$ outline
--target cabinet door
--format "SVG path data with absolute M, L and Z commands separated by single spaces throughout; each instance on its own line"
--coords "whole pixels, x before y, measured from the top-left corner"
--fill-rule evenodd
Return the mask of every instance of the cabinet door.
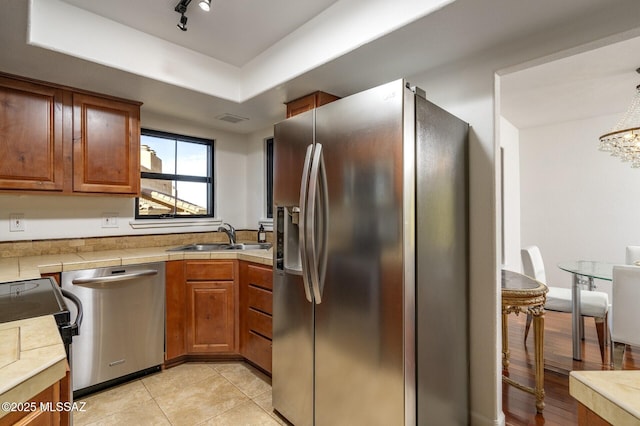
M 70 387 L 62 388 L 62 382 L 69 385 L 69 374 L 67 371 L 67 376 L 44 390 L 26 402 L 28 404 L 33 404 L 34 410 L 13 411 L 0 418 L 0 426 L 50 426 L 68 424 L 68 414 L 55 409 L 59 402 L 64 402 L 69 403 Z M 66 392 L 63 398 L 60 392 Z
M 0 189 L 33 190 L 62 191 L 64 183 L 63 138 L 63 90 L 56 88 L 4 77 L 0 77 Z
M 140 143 L 139 114 L 139 105 L 84 94 L 74 93 L 73 100 L 73 192 L 107 193 L 139 195 L 140 181 L 139 149 Z
M 321 106 L 339 99 L 339 97 L 325 92 L 318 91 L 286 103 L 286 117 L 289 118 L 307 111 Z
M 235 341 L 235 298 L 233 281 L 202 281 L 200 282 L 187 282 L 187 346 L 188 352 L 197 353 L 203 353 L 234 352 L 236 348 Z

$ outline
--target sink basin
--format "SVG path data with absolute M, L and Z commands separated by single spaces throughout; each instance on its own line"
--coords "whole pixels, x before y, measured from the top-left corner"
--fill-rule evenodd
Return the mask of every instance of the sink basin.
M 231 244 L 219 243 L 209 243 L 205 244 L 191 244 L 177 247 L 166 250 L 168 251 L 215 251 L 226 250 L 231 248 Z
M 272 245 L 271 243 L 251 243 L 247 244 L 243 243 L 239 243 L 232 246 L 231 246 L 227 249 L 234 250 L 246 250 L 265 249 L 269 249 L 273 246 Z
M 196 244 L 190 244 L 169 249 L 166 251 L 214 251 L 237 250 L 244 250 L 267 249 L 271 248 L 272 244 L 270 243 L 251 243 L 247 244 L 243 243 L 232 244 L 224 243 L 200 243 Z

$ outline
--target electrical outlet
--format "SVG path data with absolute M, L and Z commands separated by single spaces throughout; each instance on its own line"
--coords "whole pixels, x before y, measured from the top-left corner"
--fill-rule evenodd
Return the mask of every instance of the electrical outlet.
M 9 228 L 10 232 L 24 232 L 26 227 L 24 216 L 24 214 L 12 213 L 14 214 L 10 214 L 10 224 Z
M 104 213 L 102 216 L 102 228 L 117 228 L 118 226 L 118 214 L 116 213 Z

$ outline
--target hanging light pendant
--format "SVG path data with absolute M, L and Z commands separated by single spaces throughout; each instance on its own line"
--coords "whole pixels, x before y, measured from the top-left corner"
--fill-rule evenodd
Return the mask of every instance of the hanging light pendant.
M 640 168 L 640 85 L 637 85 L 634 99 L 624 115 L 612 130 L 612 131 L 601 136 L 599 150 L 612 153 L 610 155 L 619 157 L 624 162 L 631 162 L 631 167 Z M 640 67 L 635 71 L 640 73 Z

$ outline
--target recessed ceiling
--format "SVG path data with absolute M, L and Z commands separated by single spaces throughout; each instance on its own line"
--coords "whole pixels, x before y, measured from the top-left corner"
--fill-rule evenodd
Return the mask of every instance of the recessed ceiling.
M 337 0 L 270 0 L 266 1 L 246 0 L 212 0 L 210 12 L 206 12 L 200 9 L 197 0 L 190 1 L 186 15 L 188 19 L 186 32 L 176 28 L 180 15 L 174 9 L 179 0 L 62 0 L 67 3 L 162 39 L 193 50 L 235 66 L 242 66 L 272 45 L 332 5 Z

